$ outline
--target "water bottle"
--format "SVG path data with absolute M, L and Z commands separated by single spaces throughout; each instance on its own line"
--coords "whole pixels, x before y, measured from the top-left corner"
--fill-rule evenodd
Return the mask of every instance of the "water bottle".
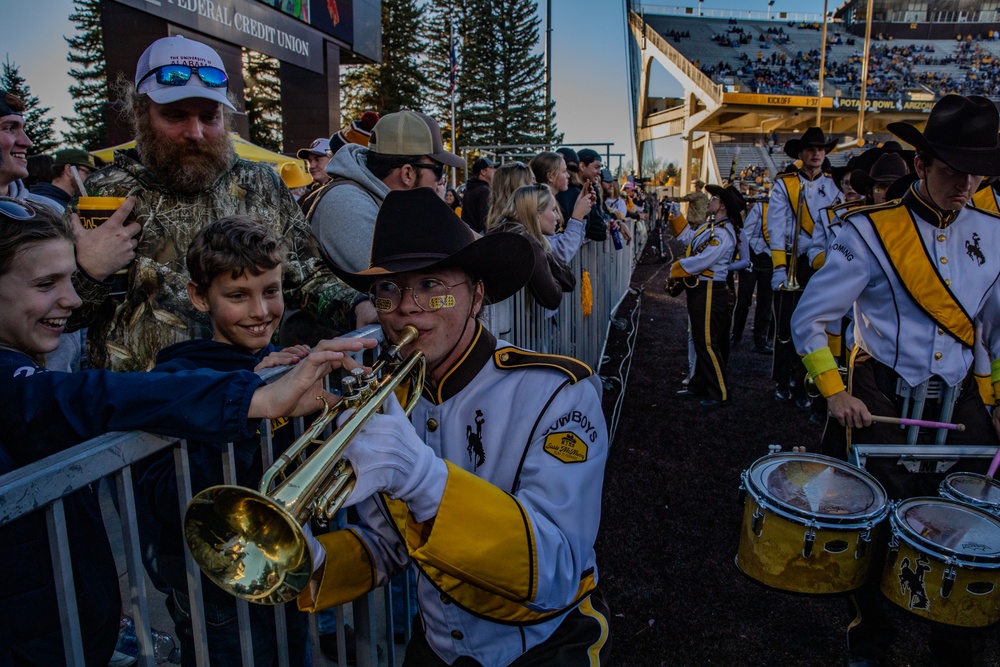
M 612 222 L 611 227 L 611 234 L 614 245 L 617 250 L 621 250 L 623 247 L 623 242 L 622 237 L 619 226 L 617 222 Z

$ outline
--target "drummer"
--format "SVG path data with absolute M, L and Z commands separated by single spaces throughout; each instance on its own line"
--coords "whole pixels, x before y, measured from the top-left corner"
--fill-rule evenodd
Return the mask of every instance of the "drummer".
M 811 376 L 827 400 L 831 416 L 848 428 L 847 443 L 879 443 L 998 444 L 1000 410 L 995 411 L 992 423 L 979 395 L 971 369 L 976 328 L 983 326 L 983 337 L 993 357 L 992 377 L 995 393 L 1000 386 L 1000 263 L 985 258 L 1000 245 L 999 216 L 966 206 L 984 176 L 1000 174 L 1000 117 L 993 102 L 983 96 L 946 95 L 933 107 L 922 133 L 909 123 L 890 123 L 887 129 L 916 148 L 915 167 L 918 179 L 899 200 L 850 212 L 821 269 L 807 286 L 792 321 L 793 341 Z M 881 608 L 876 582 L 852 597 L 854 618 L 847 631 L 851 664 L 877 664 L 893 633 Z M 945 665 L 981 665 L 984 642 L 980 631 L 935 624 L 930 639 L 931 652 Z M 850 393 L 845 387 L 827 343 L 825 327 L 854 305 L 855 339 L 858 349 L 852 363 Z M 930 432 L 873 422 L 874 415 L 964 423 L 965 431 Z M 935 494 L 937 489 L 919 489 L 913 480 L 924 476 L 895 473 L 880 478 L 892 499 Z M 940 397 L 923 401 L 914 397 L 924 390 Z

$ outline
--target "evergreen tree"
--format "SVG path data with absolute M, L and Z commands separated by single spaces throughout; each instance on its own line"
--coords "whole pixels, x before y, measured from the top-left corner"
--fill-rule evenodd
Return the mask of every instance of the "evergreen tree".
M 249 126 L 249 138 L 252 143 L 277 152 L 282 152 L 282 112 L 280 92 L 280 65 L 278 60 L 255 51 L 243 48 L 243 71 L 245 83 L 245 105 Z
M 25 80 L 20 74 L 18 66 L 10 62 L 9 56 L 0 69 L 0 88 L 8 91 L 22 100 L 26 108 L 24 115 L 25 131 L 33 143 L 28 152 L 28 156 L 48 153 L 52 152 L 58 145 L 52 126 L 54 119 L 46 116 L 51 108 L 47 107 L 41 107 L 37 97 L 31 94 L 30 89 Z
M 449 41 L 441 32 L 449 19 L 455 22 L 460 32 L 459 65 L 456 93 L 456 119 L 459 145 L 559 144 L 563 138 L 555 129 L 554 103 L 545 108 L 545 70 L 542 56 L 532 52 L 539 40 L 539 20 L 535 15 L 535 3 L 531 0 L 435 0 L 433 14 L 439 30 L 437 39 L 431 38 L 428 50 L 432 84 L 430 98 L 442 106 L 447 98 L 450 112 L 449 77 L 451 64 L 446 56 Z M 546 120 L 551 114 L 553 130 L 548 131 Z
M 64 38 L 71 49 L 66 59 L 75 66 L 68 73 L 79 82 L 68 89 L 74 100 L 75 117 L 63 117 L 71 128 L 64 138 L 66 143 L 92 150 L 107 147 L 107 136 L 105 110 L 110 98 L 103 44 L 103 35 L 100 17 L 100 0 L 74 0 L 74 11 L 69 18 L 77 25 L 78 35 Z
M 460 105 L 461 92 L 459 86 L 462 52 L 461 37 L 465 32 L 465 0 L 436 0 L 427 7 L 428 19 L 425 24 L 424 38 L 426 46 L 426 56 L 424 67 L 429 84 L 425 97 L 425 110 L 439 120 L 446 145 L 455 153 L 455 146 L 450 146 L 451 132 L 452 85 L 454 79 L 456 115 Z M 453 75 L 451 39 L 453 26 L 456 43 L 454 49 L 455 65 L 457 69 Z M 462 145 L 461 133 L 459 131 L 456 143 Z
M 381 5 L 382 17 L 382 63 L 348 68 L 341 79 L 342 115 L 347 120 L 359 118 L 365 110 L 375 110 L 381 115 L 405 109 L 421 111 L 424 107 L 423 98 L 428 82 L 419 59 L 424 50 L 420 27 L 423 19 L 423 4 L 413 0 L 383 0 Z

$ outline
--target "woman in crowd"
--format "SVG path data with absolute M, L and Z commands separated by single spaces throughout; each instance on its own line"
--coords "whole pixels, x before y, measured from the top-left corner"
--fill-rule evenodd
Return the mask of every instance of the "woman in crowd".
M 499 212 L 499 220 L 487 228 L 487 234 L 499 232 L 512 232 L 527 237 L 534 251 L 534 269 L 528 285 L 535 300 L 545 308 L 551 310 L 558 308 L 562 299 L 562 294 L 573 290 L 576 284 L 575 277 L 569 267 L 552 254 L 549 239 L 554 235 L 558 214 L 558 205 L 549 187 L 541 184 L 523 186 L 516 190 Z
M 490 190 L 489 207 L 486 222 L 487 229 L 499 222 L 501 218 L 501 210 L 505 208 L 513 193 L 523 186 L 536 183 L 533 172 L 522 162 L 518 161 L 506 162 L 496 169 L 490 184 Z
M 462 206 L 461 199 L 454 188 L 448 186 L 444 196 L 445 202 L 455 211 L 456 215 L 461 216 Z
M 566 212 L 560 210 L 561 231 L 549 239 L 553 255 L 567 265 L 577 253 L 585 238 L 585 221 L 594 203 L 593 197 L 581 193 L 567 219 Z M 552 152 L 542 152 L 530 161 L 529 166 L 535 177 L 536 183 L 548 185 L 553 196 L 569 189 L 569 173 L 564 159 L 560 154 Z
M 100 370 L 83 370 L 73 373 L 50 371 L 44 367 L 44 355 L 56 348 L 71 312 L 81 304 L 71 281 L 77 271 L 72 227 L 43 207 L 35 208 L 21 201 L 0 197 L 0 421 L 5 435 L 0 446 L 0 476 L 109 431 L 145 430 L 169 436 L 225 442 L 253 436 L 261 419 L 314 412 L 322 378 L 354 343 L 330 342 L 297 363 L 295 370 L 268 386 L 252 371 L 225 373 L 205 370 L 173 373 L 117 373 Z M 65 665 L 62 629 L 45 512 L 34 512 L 0 526 L 0 572 L 13 573 L 0 596 L 0 665 Z M 115 647 L 122 613 L 117 572 L 95 491 L 89 485 L 63 497 L 85 666 L 107 667 Z M 120 225 L 127 214 L 123 208 L 109 219 Z

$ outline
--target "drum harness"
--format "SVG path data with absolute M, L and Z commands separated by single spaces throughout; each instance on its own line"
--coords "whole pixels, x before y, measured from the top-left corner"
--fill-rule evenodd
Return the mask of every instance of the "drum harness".
M 936 376 L 915 385 L 910 385 L 891 368 L 873 359 L 875 363 L 875 374 L 876 382 L 882 392 L 888 395 L 892 394 L 902 400 L 900 415 L 912 419 L 924 419 L 923 413 L 928 400 L 937 401 L 941 407 L 937 421 L 951 422 L 955 405 L 961 394 L 962 385 L 949 386 L 945 384 L 944 380 Z M 907 444 L 913 445 L 917 444 L 920 430 L 920 426 L 909 426 L 907 433 Z M 935 445 L 944 445 L 948 433 L 946 429 L 938 428 L 935 435 Z

